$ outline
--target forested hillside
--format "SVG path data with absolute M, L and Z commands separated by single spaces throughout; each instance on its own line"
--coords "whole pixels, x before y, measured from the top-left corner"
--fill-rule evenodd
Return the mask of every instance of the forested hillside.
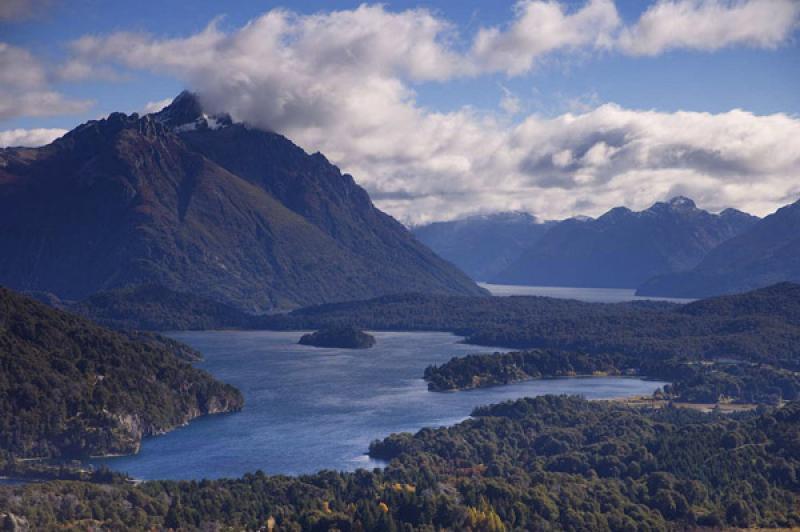
M 141 529 L 169 527 L 191 530 L 220 528 L 331 531 L 463 530 L 468 531 L 537 530 L 670 530 L 800 526 L 798 470 L 800 466 L 800 405 L 792 402 L 781 409 L 723 417 L 683 409 L 641 410 L 610 402 L 589 402 L 576 398 L 547 396 L 477 409 L 472 419 L 450 428 L 424 429 L 416 434 L 394 435 L 371 446 L 371 454 L 391 461 L 386 469 L 348 473 L 325 472 L 299 477 L 267 476 L 259 471 L 239 479 L 195 482 L 155 481 L 133 486 L 121 483 L 100 485 L 66 481 L 0 489 L 0 508 L 37 529 L 65 528 L 79 530 L 95 526 Z
M 158 285 L 141 285 L 96 293 L 86 299 L 66 307 L 70 311 L 84 316 L 104 326 L 116 329 L 133 329 L 171 331 L 180 330 L 200 330 L 248 327 L 254 317 L 233 307 L 199 295 L 173 291 Z
M 56 457 L 65 458 L 114 453 L 131 453 L 137 451 L 143 437 L 167 431 L 200 415 L 236 410 L 242 407 L 243 399 L 238 390 L 193 367 L 186 359 L 188 348 L 174 341 L 154 335 L 112 332 L 82 318 L 54 309 L 0 287 L 0 438 L 0 449 L 18 457 Z

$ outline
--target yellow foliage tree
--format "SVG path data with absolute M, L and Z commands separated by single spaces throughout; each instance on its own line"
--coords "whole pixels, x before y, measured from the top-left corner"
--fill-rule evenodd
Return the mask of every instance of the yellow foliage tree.
M 505 532 L 506 528 L 496 511 L 484 501 L 481 501 L 480 508 L 468 507 L 467 514 L 467 523 L 470 529 L 490 532 Z

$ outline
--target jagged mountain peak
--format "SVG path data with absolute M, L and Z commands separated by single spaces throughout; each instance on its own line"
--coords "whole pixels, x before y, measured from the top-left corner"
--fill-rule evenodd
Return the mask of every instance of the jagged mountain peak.
M 626 207 L 620 206 L 611 209 L 598 218 L 598 220 L 611 221 L 619 219 L 623 219 L 631 215 L 635 214 L 633 211 Z
M 184 90 L 174 98 L 170 104 L 152 115 L 158 121 L 172 127 L 192 122 L 199 118 L 203 115 L 203 108 L 196 94 L 190 91 Z
M 81 299 L 99 291 L 144 284 L 156 284 L 177 292 L 187 292 L 255 312 L 402 292 L 422 292 L 481 295 L 486 292 L 413 238 L 403 226 L 372 204 L 366 191 L 319 154 L 309 155 L 285 137 L 208 116 L 193 93 L 184 92 L 160 112 L 145 115 L 113 113 L 104 119 L 86 122 L 49 146 L 3 152 L 0 186 L 0 248 L 9 251 L 0 255 L 0 284 L 24 290 L 48 291 L 66 299 Z M 37 250 L 48 248 L 47 261 Z
M 784 281 L 800 282 L 800 238 L 798 231 L 800 224 L 800 201 L 783 207 L 762 219 L 744 214 L 733 215 L 729 213 L 725 218 L 735 220 L 745 220 L 749 225 L 748 229 L 737 236 L 722 243 L 714 249 L 693 269 L 652 278 L 640 287 L 638 291 L 641 295 L 665 295 L 677 297 L 702 297 L 746 291 Z
M 679 195 L 672 198 L 667 202 L 670 207 L 674 208 L 695 209 L 696 205 L 694 201 L 686 196 Z
M 689 213 L 700 210 L 692 199 L 684 196 L 676 196 L 664 202 L 657 202 L 643 212 L 654 214 L 660 214 Z
M 151 115 L 156 121 L 177 132 L 204 128 L 215 129 L 231 125 L 232 121 L 228 114 L 218 114 L 210 115 L 206 113 L 196 93 L 184 90 L 166 107 Z

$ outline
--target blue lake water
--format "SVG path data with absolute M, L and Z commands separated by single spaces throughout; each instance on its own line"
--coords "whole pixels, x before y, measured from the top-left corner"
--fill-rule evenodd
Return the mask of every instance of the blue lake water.
M 619 288 L 592 288 L 548 286 L 506 285 L 486 283 L 477 283 L 489 291 L 492 295 L 497 296 L 525 295 L 550 297 L 560 299 L 570 299 L 591 302 L 614 303 L 633 301 L 663 301 L 677 303 L 689 303 L 695 299 L 662 297 L 636 296 L 635 289 Z
M 297 345 L 301 332 L 245 331 L 179 332 L 169 335 L 202 351 L 206 359 L 197 365 L 241 389 L 247 403 L 240 413 L 204 417 L 165 435 L 147 439 L 138 455 L 96 460 L 140 479 L 190 479 L 232 477 L 260 469 L 269 474 L 303 474 L 325 469 L 350 470 L 380 466 L 365 455 L 370 441 L 398 432 L 454 424 L 468 417 L 474 407 L 516 398 L 546 394 L 578 394 L 593 399 L 649 394 L 665 383 L 627 378 L 596 377 L 539 380 L 500 387 L 453 393 L 430 393 L 421 377 L 426 366 L 443 363 L 453 356 L 494 350 L 490 348 L 459 344 L 461 338 L 447 333 L 374 333 L 378 345 L 368 350 L 323 349 Z

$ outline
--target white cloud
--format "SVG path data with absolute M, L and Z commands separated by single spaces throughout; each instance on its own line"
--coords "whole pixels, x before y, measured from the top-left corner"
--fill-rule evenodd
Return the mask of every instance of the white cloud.
M 614 2 L 610 0 L 589 0 L 581 9 L 569 14 L 561 3 L 549 1 L 529 0 L 516 3 L 515 8 L 516 18 L 509 28 L 505 30 L 496 27 L 479 30 L 472 49 L 472 56 L 481 71 L 501 71 L 513 75 L 519 75 L 532 69 L 537 58 L 559 49 L 584 47 L 597 48 L 609 48 L 613 43 L 613 33 L 620 21 Z
M 98 65 L 72 58 L 53 69 L 52 77 L 60 81 L 74 82 L 90 79 L 108 81 L 123 81 L 126 77 L 113 69 L 103 65 Z
M 50 88 L 48 74 L 43 65 L 28 50 L 0 42 L 0 120 L 8 119 L 20 116 L 48 116 L 84 112 L 92 103 L 84 100 L 70 100 Z
M 781 114 L 758 116 L 739 110 L 716 114 L 688 112 L 666 113 L 630 110 L 608 104 L 579 115 L 568 114 L 552 119 L 529 118 L 515 130 L 510 144 L 530 147 L 520 158 L 520 186 L 535 186 L 544 197 L 557 197 L 567 190 L 582 201 L 567 201 L 574 209 L 583 205 L 588 214 L 598 214 L 610 206 L 622 204 L 641 208 L 654 201 L 681 192 L 695 197 L 701 205 L 714 209 L 735 205 L 762 214 L 777 206 L 795 187 L 797 173 L 800 167 L 800 120 Z M 572 158 L 558 155 L 568 151 Z
M 0 86 L 11 87 L 22 89 L 27 89 L 39 87 L 46 83 L 46 72 L 42 66 L 28 50 L 13 46 L 6 43 L 0 42 Z
M 619 39 L 619 46 L 624 52 L 635 55 L 656 55 L 672 49 L 688 49 L 710 51 L 733 45 L 745 45 L 758 48 L 773 48 L 785 42 L 797 27 L 800 16 L 800 3 L 796 0 L 662 0 L 650 7 L 633 27 L 624 30 Z
M 0 148 L 21 146 L 28 147 L 35 147 L 45 145 L 62 136 L 68 132 L 64 129 L 48 128 L 38 128 L 34 129 L 17 129 L 0 131 Z
M 83 100 L 79 101 L 69 100 L 58 92 L 47 90 L 35 90 L 16 92 L 6 92 L 0 88 L 0 121 L 20 116 L 35 117 L 42 117 L 58 115 L 78 114 L 85 111 L 91 106 L 91 102 Z
M 151 113 L 158 112 L 171 103 L 172 98 L 168 98 L 160 100 L 147 102 L 144 106 L 142 110 L 143 112 L 148 114 Z
M 305 16 L 282 10 L 273 10 L 235 31 L 224 33 L 213 23 L 200 33 L 181 39 L 158 39 L 147 35 L 127 33 L 85 37 L 73 44 L 77 59 L 94 64 L 116 65 L 171 74 L 198 92 L 210 112 L 224 111 L 253 125 L 283 133 L 309 151 L 321 151 L 367 188 L 378 205 L 408 223 L 449 218 L 476 211 L 528 210 L 544 218 L 558 218 L 581 212 L 594 215 L 620 203 L 639 209 L 675 193 L 691 194 L 701 206 L 718 209 L 733 205 L 762 215 L 800 191 L 795 184 L 800 170 L 800 120 L 785 115 L 757 116 L 740 110 L 717 114 L 628 110 L 612 104 L 591 104 L 554 118 L 530 116 L 513 126 L 504 118 L 466 108 L 444 113 L 427 109 L 416 102 L 415 83 L 446 80 L 484 70 L 517 73 L 531 69 L 540 55 L 562 48 L 609 47 L 618 21 L 613 2 L 594 0 L 571 12 L 552 2 L 518 3 L 516 19 L 509 28 L 481 30 L 468 53 L 459 54 L 453 28 L 424 9 L 392 13 L 379 6 Z M 517 107 L 509 100 L 506 111 Z

